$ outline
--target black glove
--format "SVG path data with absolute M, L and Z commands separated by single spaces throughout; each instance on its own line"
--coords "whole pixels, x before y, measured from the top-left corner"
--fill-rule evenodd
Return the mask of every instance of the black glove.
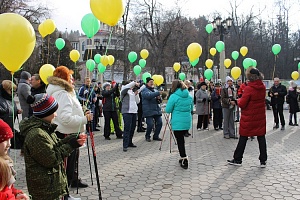
M 221 99 L 221 96 L 218 96 L 218 99 Z
M 81 146 L 77 141 L 77 137 L 75 137 L 71 139 L 67 142 L 69 143 L 71 147 L 75 149 L 75 148 L 79 148 Z
M 206 102 L 206 98 L 203 98 L 203 102 Z

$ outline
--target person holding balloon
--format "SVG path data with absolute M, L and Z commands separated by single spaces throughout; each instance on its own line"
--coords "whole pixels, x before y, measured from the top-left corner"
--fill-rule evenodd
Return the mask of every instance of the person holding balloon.
M 288 93 L 287 97 L 286 95 L 287 102 L 289 105 L 289 114 L 290 112 L 289 120 L 289 125 L 292 126 L 298 126 L 297 119 L 297 112 L 299 112 L 298 98 L 299 94 L 297 91 L 297 85 L 294 81 L 290 81 L 290 85 Z M 292 120 L 294 116 L 294 123 L 292 123 Z

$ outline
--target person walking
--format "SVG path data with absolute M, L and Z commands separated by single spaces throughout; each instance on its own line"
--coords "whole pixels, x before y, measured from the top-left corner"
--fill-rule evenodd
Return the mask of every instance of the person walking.
M 121 99 L 122 105 L 121 112 L 123 116 L 124 125 L 123 142 L 123 151 L 126 152 L 129 146 L 130 147 L 136 147 L 138 146 L 134 145 L 132 141 L 134 133 L 136 126 L 137 113 L 138 109 L 138 105 L 136 105 L 140 102 L 139 93 L 137 87 L 139 87 L 139 84 L 133 81 L 129 83 L 124 82 L 125 85 L 122 86 L 121 91 Z
M 286 95 L 287 102 L 289 105 L 289 114 L 290 112 L 289 119 L 289 125 L 292 126 L 298 126 L 297 119 L 297 112 L 299 112 L 299 108 L 298 101 L 299 95 L 297 91 L 297 85 L 294 81 L 290 81 L 290 85 L 288 93 L 287 97 Z M 292 123 L 293 118 L 294 116 L 294 123 Z
M 266 89 L 264 83 L 262 82 L 263 76 L 257 69 L 253 67 L 249 67 L 246 71 L 246 76 L 249 81 L 248 86 L 246 87 L 242 96 L 238 101 L 238 104 L 241 109 L 241 115 L 239 132 L 240 136 L 239 141 L 235 150 L 232 160 L 227 160 L 228 164 L 240 166 L 242 162 L 244 152 L 248 138 L 252 136 L 257 136 L 259 146 L 260 156 L 259 155 L 260 165 L 262 168 L 266 167 L 267 155 L 267 150 L 265 134 L 266 134 L 266 116 L 265 101 Z
M 185 145 L 185 141 L 184 137 L 188 132 L 191 127 L 191 115 L 193 107 L 193 99 L 188 92 L 187 87 L 182 81 L 178 80 L 174 80 L 172 83 L 171 93 L 170 97 L 166 106 L 166 112 L 171 114 L 171 121 L 172 129 L 174 133 L 176 139 L 179 152 L 181 158 L 179 160 L 180 166 L 185 169 L 189 168 L 188 167 L 188 158 L 186 154 Z
M 224 118 L 223 125 L 223 132 L 224 138 L 228 139 L 233 138 L 237 139 L 237 136 L 235 135 L 234 120 L 234 113 L 236 102 L 236 92 L 233 86 L 233 82 L 231 78 L 232 77 L 227 76 L 226 79 L 226 83 L 224 87 L 221 92 L 221 100 L 222 104 L 223 120 Z
M 195 96 L 196 96 L 196 114 L 198 115 L 197 130 L 199 131 L 203 129 L 204 130 L 208 130 L 209 111 L 209 104 L 210 98 L 209 94 L 207 90 L 207 85 L 205 82 L 201 82 L 198 86 L 198 89 Z
M 29 114 L 29 107 L 30 107 L 28 103 L 27 102 L 27 98 L 31 93 L 31 85 L 30 87 L 31 79 L 31 75 L 30 73 L 26 71 L 22 71 L 20 76 L 20 80 L 18 85 L 17 92 L 20 104 L 21 109 L 23 110 L 22 115 L 22 119 L 27 118 Z
M 283 109 L 284 99 L 287 94 L 287 90 L 285 86 L 281 85 L 280 80 L 277 76 L 275 79 L 274 77 L 274 84 L 270 89 L 268 93 L 268 96 L 271 97 L 271 104 L 273 112 L 274 120 L 275 124 L 273 128 L 275 129 L 279 128 L 279 119 L 280 119 L 281 126 L 281 130 L 285 130 L 285 121 L 283 113 Z
M 218 129 L 223 130 L 222 126 L 223 122 L 222 103 L 221 105 L 221 90 L 222 90 L 219 83 L 216 83 L 213 91 L 211 95 L 212 104 L 213 112 L 213 125 L 215 130 L 217 131 L 220 130 Z
M 151 142 L 150 135 L 153 129 L 154 122 L 155 124 L 155 131 L 153 136 L 153 140 L 158 141 L 162 141 L 162 140 L 159 136 L 162 126 L 162 114 L 160 104 L 162 101 L 160 94 L 155 88 L 154 90 L 154 82 L 152 78 L 148 77 L 146 80 L 146 86 L 147 87 L 142 90 L 142 103 L 143 115 L 146 119 L 147 128 L 145 136 L 146 141 Z

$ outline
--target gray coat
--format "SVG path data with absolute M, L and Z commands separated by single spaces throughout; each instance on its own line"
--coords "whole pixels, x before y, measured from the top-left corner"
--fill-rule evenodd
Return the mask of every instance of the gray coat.
M 24 79 L 20 79 L 20 81 L 18 85 L 17 93 L 18 95 L 21 108 L 23 110 L 22 115 L 22 119 L 29 116 L 29 106 L 30 106 L 27 102 L 27 98 L 31 93 L 31 88 L 29 84 Z
M 205 90 L 199 89 L 196 93 L 196 114 L 199 115 L 208 115 L 209 113 L 209 108 L 210 96 L 207 90 Z M 207 99 L 206 100 L 204 103 L 203 99 Z

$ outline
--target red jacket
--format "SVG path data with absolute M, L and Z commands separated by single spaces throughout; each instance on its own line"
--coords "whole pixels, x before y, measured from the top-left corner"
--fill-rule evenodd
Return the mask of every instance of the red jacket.
M 247 87 L 245 87 L 242 97 L 238 101 L 238 105 L 241 109 L 241 113 L 239 133 L 242 136 L 262 136 L 266 134 L 266 121 L 265 100 L 266 90 L 265 86 L 261 80 L 255 80 L 257 81 L 252 81 L 248 83 Z
M 241 98 L 245 88 L 247 85 L 248 84 L 245 83 L 241 84 L 238 90 L 238 97 Z
M 13 184 L 11 188 L 10 188 L 6 186 L 1 192 L 0 190 L 0 200 L 15 200 L 15 196 L 18 194 L 22 194 L 23 193 L 22 191 L 15 188 L 14 188 Z

